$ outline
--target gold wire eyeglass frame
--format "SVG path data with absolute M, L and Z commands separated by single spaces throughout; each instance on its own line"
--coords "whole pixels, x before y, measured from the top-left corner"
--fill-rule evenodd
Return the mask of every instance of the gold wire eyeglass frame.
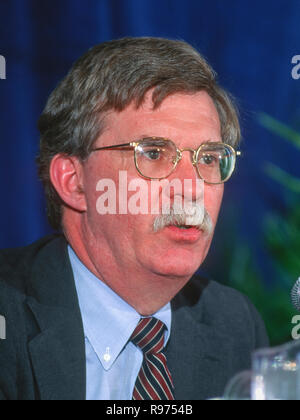
M 222 142 L 210 142 L 202 143 L 197 149 L 187 148 L 179 149 L 172 140 L 167 139 L 159 137 L 148 137 L 140 140 L 122 144 L 101 147 L 93 149 L 91 152 L 94 152 L 104 150 L 123 150 L 127 149 L 134 150 L 134 160 L 136 168 L 138 172 L 143 178 L 148 179 L 159 180 L 167 178 L 175 171 L 178 164 L 183 157 L 182 153 L 185 151 L 188 151 L 193 154 L 192 161 L 193 166 L 195 166 L 200 179 L 203 179 L 205 183 L 210 184 L 221 184 L 227 181 L 231 176 L 234 171 L 236 163 L 236 157 L 241 155 L 241 151 L 236 151 L 232 146 Z M 176 149 L 177 154 L 176 158 L 173 162 L 173 168 L 168 175 L 159 178 L 155 177 L 149 177 L 144 175 L 141 171 L 138 164 L 137 159 L 137 151 L 140 144 L 146 140 L 159 141 L 167 141 L 172 143 Z M 209 182 L 205 180 L 201 174 L 197 164 L 199 155 L 201 151 L 206 145 L 216 145 L 225 146 L 229 149 L 232 154 L 233 160 L 233 164 L 231 169 L 229 173 L 225 179 L 219 182 Z

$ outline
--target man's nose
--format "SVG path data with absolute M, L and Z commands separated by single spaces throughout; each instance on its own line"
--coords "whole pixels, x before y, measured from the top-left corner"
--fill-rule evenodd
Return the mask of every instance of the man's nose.
M 168 180 L 175 179 L 180 182 L 174 182 L 174 187 L 171 192 L 171 198 L 175 197 L 180 195 L 184 201 L 196 201 L 198 202 L 202 200 L 204 195 L 204 182 L 199 176 L 196 168 L 193 164 L 193 154 L 190 149 L 182 151 L 182 159 L 178 162 L 176 169 L 172 175 Z M 173 191 L 173 197 L 172 196 Z

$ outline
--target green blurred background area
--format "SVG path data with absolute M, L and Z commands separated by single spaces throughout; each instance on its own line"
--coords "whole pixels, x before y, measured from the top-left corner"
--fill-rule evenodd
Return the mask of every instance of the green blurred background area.
M 271 266 L 270 271 L 273 275 L 271 279 L 266 279 L 258 261 L 254 256 L 255 254 L 241 233 L 236 229 L 237 221 L 241 216 L 235 210 L 235 206 L 229 207 L 224 217 L 227 222 L 226 226 L 227 236 L 224 227 L 220 227 L 223 231 L 222 237 L 226 238 L 219 256 L 222 269 L 222 272 L 218 272 L 218 278 L 224 279 L 223 283 L 237 289 L 249 297 L 261 314 L 265 322 L 272 346 L 284 343 L 292 339 L 291 332 L 293 327 L 292 319 L 297 312 L 291 303 L 291 290 L 300 274 L 300 178 L 293 175 L 280 167 L 280 162 L 276 163 L 266 161 L 264 165 L 254 169 L 260 172 L 262 177 L 269 177 L 277 188 L 281 199 L 281 208 L 274 210 L 269 209 L 262 215 L 259 230 L 260 240 L 265 248 L 265 256 Z M 288 142 L 294 147 L 294 153 L 300 155 L 300 134 L 296 131 L 283 123 L 264 113 L 257 113 L 257 123 L 284 142 Z

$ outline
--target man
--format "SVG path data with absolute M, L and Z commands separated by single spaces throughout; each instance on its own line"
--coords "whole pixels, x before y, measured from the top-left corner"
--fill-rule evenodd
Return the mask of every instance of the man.
M 221 396 L 228 380 L 236 373 L 250 367 L 251 351 L 268 343 L 262 320 L 248 300 L 235 291 L 194 275 L 206 256 L 210 246 L 223 195 L 224 183 L 233 173 L 240 133 L 236 111 L 228 95 L 217 85 L 213 71 L 202 57 L 187 43 L 153 38 L 127 38 L 98 45 L 85 54 L 51 95 L 39 123 L 41 146 L 38 162 L 47 197 L 49 219 L 53 227 L 64 233 L 45 238 L 27 248 L 1 251 L 0 288 L 0 312 L 6 321 L 6 340 L 0 340 L 0 399 L 203 399 Z M 169 211 L 163 205 L 164 196 L 169 198 Z M 175 181 L 168 190 L 162 180 Z M 132 212 L 133 190 L 138 195 Z M 149 210 L 153 202 L 159 212 Z M 152 185 L 158 186 L 156 197 Z

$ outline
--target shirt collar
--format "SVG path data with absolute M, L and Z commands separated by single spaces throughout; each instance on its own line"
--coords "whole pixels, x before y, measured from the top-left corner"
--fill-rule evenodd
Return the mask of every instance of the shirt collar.
M 138 323 L 141 317 L 138 312 L 91 272 L 86 267 L 79 259 L 71 247 L 68 245 L 68 250 L 80 306 L 82 317 L 85 336 L 89 341 L 97 355 L 104 369 L 108 370 L 113 364 L 130 338 Z M 163 322 L 166 325 L 165 346 L 169 339 L 171 328 L 171 309 L 170 302 L 152 316 Z

